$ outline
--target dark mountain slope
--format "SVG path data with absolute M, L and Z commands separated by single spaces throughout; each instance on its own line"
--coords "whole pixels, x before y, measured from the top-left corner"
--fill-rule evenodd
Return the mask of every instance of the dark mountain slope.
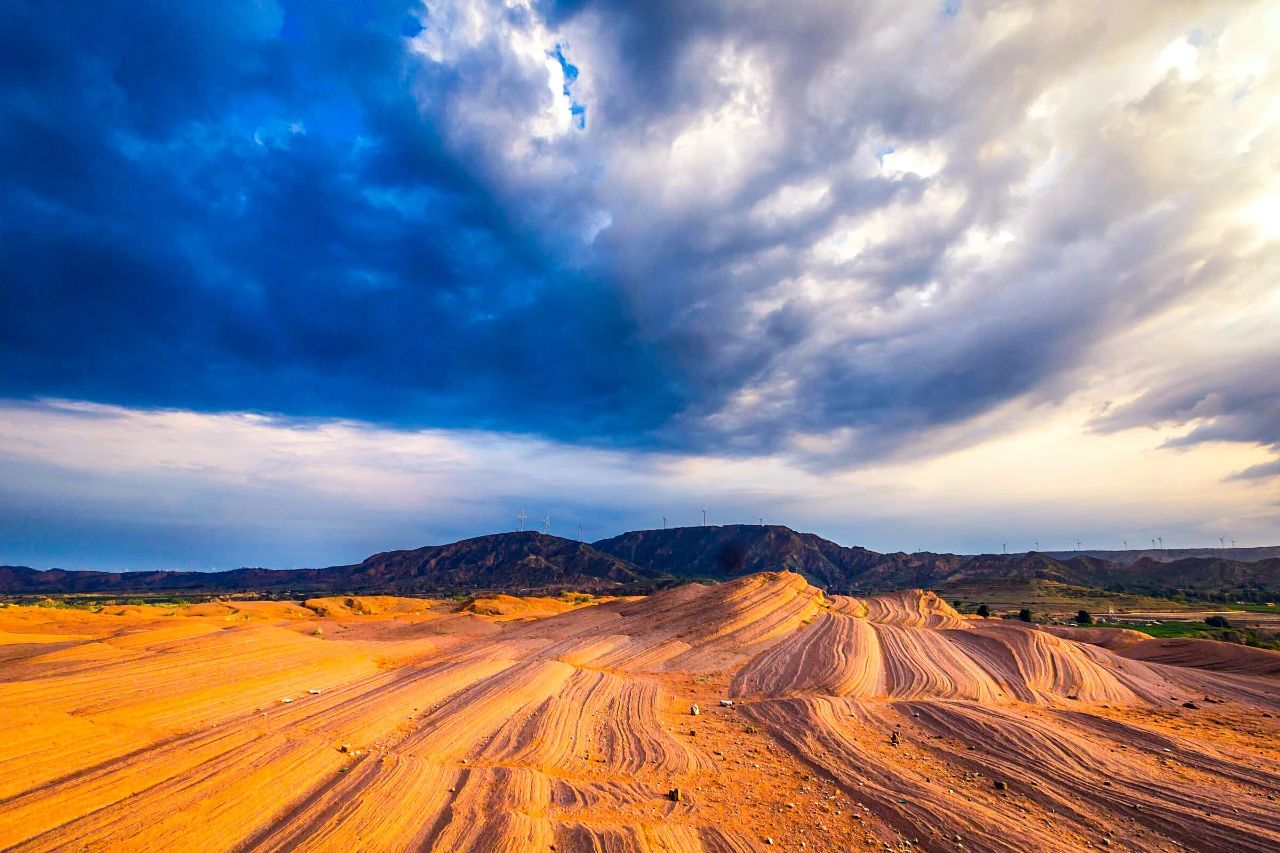
M 892 560 L 896 555 L 880 555 L 862 548 L 847 548 L 812 534 L 799 533 L 786 527 L 773 525 L 725 525 L 630 532 L 594 543 L 595 548 L 633 563 L 650 572 L 689 578 L 725 579 L 762 571 L 791 570 L 825 586 L 839 585 L 871 568 Z
M 1016 579 L 1048 578 L 1068 582 L 1077 575 L 1072 566 L 1040 554 L 967 556 L 948 554 L 894 552 L 883 554 L 859 547 L 845 547 L 818 536 L 775 525 L 728 525 L 635 531 L 593 543 L 597 549 L 631 561 L 645 570 L 683 577 L 725 578 L 762 571 L 792 570 L 833 592 L 861 592 L 933 586 L 945 583 L 993 577 Z
M 482 536 L 445 545 L 375 554 L 347 571 L 346 578 L 352 590 L 392 588 L 402 592 L 432 592 L 457 590 L 490 589 L 518 592 L 551 588 L 593 590 L 643 583 L 655 576 L 618 557 L 601 552 L 588 544 L 535 532 L 526 531 Z
M 0 594 L 211 592 L 303 592 L 432 594 L 484 590 L 539 592 L 566 589 L 601 591 L 652 585 L 650 575 L 616 557 L 598 551 L 587 544 L 534 532 L 488 535 L 444 545 L 376 554 L 356 565 L 294 570 L 241 569 L 227 572 L 102 572 L 53 570 L 38 571 L 23 567 L 0 567 Z
M 0 594 L 183 592 L 265 591 L 327 589 L 325 584 L 333 570 L 320 569 L 278 570 L 247 568 L 221 572 L 160 571 L 128 572 L 74 571 L 58 569 L 40 571 L 25 567 L 0 566 Z
M 1197 548 L 1184 548 L 1111 550 L 1059 551 L 1045 551 L 1048 555 L 1058 559 L 1066 560 L 1079 555 L 1085 555 L 1110 562 L 1127 565 L 1144 558 L 1159 562 L 1169 562 L 1190 558 L 1221 558 L 1236 562 L 1248 563 L 1263 560 L 1280 558 L 1280 546 L 1263 546 L 1259 547 Z
M 1098 566 L 1089 575 L 1090 585 L 1102 587 L 1119 587 L 1164 595 L 1190 591 L 1194 595 L 1215 594 L 1229 598 L 1256 599 L 1249 591 L 1270 593 L 1272 601 L 1280 589 L 1280 557 L 1243 562 L 1214 557 L 1192 557 L 1169 561 L 1144 558 L 1127 565 L 1098 561 Z
M 728 525 L 637 531 L 588 544 L 534 532 L 492 534 L 449 544 L 376 554 L 356 565 L 296 570 L 241 569 L 227 572 L 100 572 L 38 571 L 21 567 L 0 567 L 0 594 L 261 592 L 281 594 L 344 593 L 436 594 L 495 590 L 516 593 L 537 593 L 564 590 L 638 592 L 684 580 L 722 580 L 763 571 L 791 570 L 833 593 L 870 593 L 907 588 L 944 588 L 950 585 L 1050 580 L 1075 586 L 1220 601 L 1270 601 L 1280 597 L 1280 558 L 1247 563 L 1203 557 L 1161 562 L 1145 558 L 1125 565 L 1082 554 L 1063 561 L 1042 553 L 970 556 L 922 552 L 881 554 L 859 547 L 846 547 L 817 536 L 780 526 Z
M 783 526 L 727 525 L 635 531 L 594 543 L 596 548 L 635 564 L 648 572 L 688 578 L 725 578 L 761 571 L 790 570 L 804 575 L 812 582 L 836 593 L 878 592 L 912 587 L 935 588 L 952 584 L 1049 580 L 1071 585 L 1165 595 L 1179 592 L 1196 598 L 1270 600 L 1280 595 L 1280 560 L 1266 559 L 1248 563 L 1214 558 L 1190 558 L 1169 562 L 1141 559 L 1131 564 L 1120 564 L 1081 553 L 1063 561 L 1045 553 L 969 556 L 923 552 L 882 554 L 858 547 L 845 547 L 810 533 L 799 533 Z

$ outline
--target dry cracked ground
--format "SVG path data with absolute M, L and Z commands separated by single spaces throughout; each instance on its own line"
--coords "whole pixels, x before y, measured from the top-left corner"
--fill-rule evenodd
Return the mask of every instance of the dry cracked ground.
M 834 850 L 903 848 L 927 850 L 1280 850 L 1280 679 L 1272 653 L 1150 641 L 1111 632 L 1061 636 L 1023 624 L 963 618 L 933 595 L 915 592 L 868 599 L 826 597 L 796 574 L 759 574 L 718 586 L 690 585 L 642 599 L 571 603 L 497 598 L 469 604 L 378 598 L 111 608 L 103 612 L 11 607 L 0 609 L 0 848 L 16 850 Z

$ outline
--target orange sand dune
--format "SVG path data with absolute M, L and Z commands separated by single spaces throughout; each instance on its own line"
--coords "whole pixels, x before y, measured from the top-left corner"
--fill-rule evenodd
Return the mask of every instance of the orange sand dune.
M 301 607 L 323 616 L 382 615 L 392 613 L 427 613 L 440 603 L 430 599 L 419 599 L 390 596 L 344 596 L 307 599 Z
M 1134 659 L 1208 669 L 1223 672 L 1280 677 L 1280 654 L 1266 650 L 1209 640 L 1186 638 L 1171 638 L 1167 639 L 1153 639 L 1127 647 L 1120 653 Z
M 559 614 L 574 609 L 583 603 L 563 599 L 540 597 L 517 597 L 503 594 L 474 597 L 461 607 L 462 611 L 479 615 L 509 619 L 537 618 Z
M 1138 850 L 1280 850 L 1280 677 L 1270 665 L 1279 655 L 1245 658 L 1214 643 L 1157 650 L 1136 642 L 1114 651 L 1017 623 L 964 618 L 931 594 L 914 592 L 862 599 L 828 597 L 793 573 L 752 575 L 720 586 L 689 585 L 641 599 L 589 604 L 495 596 L 462 604 L 376 597 L 340 597 L 303 602 L 220 602 L 183 608 L 141 607 L 95 614 L 40 608 L 0 609 L 0 848 L 18 850 L 763 850 L 1079 850 L 1089 845 Z
M 1113 651 L 1119 651 L 1127 647 L 1150 640 L 1150 635 L 1132 629 L 1116 628 L 1100 628 L 1053 626 L 1044 626 L 1040 629 L 1056 636 L 1106 648 Z

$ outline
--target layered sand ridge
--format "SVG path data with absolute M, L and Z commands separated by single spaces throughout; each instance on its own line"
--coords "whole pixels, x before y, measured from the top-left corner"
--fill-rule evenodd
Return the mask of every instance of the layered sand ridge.
M 1280 850 L 1280 811 L 1275 800 L 1280 761 L 1280 682 L 1267 657 L 1239 656 L 1214 644 L 1162 650 L 1139 640 L 1110 649 L 1013 622 L 964 618 L 930 593 L 910 592 L 865 599 L 826 597 L 797 574 L 758 574 L 717 586 L 690 585 L 639 599 L 591 603 L 497 597 L 460 603 L 349 597 L 293 603 L 218 603 L 188 608 L 129 607 L 113 614 L 30 608 L 0 609 L 0 849 L 28 850 L 703 850 L 808 849 L 877 849 L 1076 850 L 1088 844 L 1138 850 Z

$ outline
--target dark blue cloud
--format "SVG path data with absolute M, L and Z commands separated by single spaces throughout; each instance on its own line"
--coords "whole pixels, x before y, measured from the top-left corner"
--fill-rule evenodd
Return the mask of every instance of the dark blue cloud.
M 794 439 L 857 433 L 853 440 L 828 443 L 817 464 L 852 464 L 922 445 L 921 434 L 958 426 L 1013 400 L 1060 401 L 1096 348 L 1154 310 L 1218 285 L 1213 275 L 1182 280 L 1206 204 L 1194 196 L 1230 184 L 1194 170 L 1138 167 L 1133 152 L 1157 159 L 1160 139 L 1198 163 L 1183 110 L 1212 100 L 1173 74 L 1132 105 L 1096 97 L 1084 68 L 1111 55 L 1151 65 L 1140 27 L 1096 30 L 1085 15 L 1056 15 L 997 40 L 980 35 L 999 11 L 954 0 L 914 10 L 892 4 L 804 3 L 789 15 L 719 3 L 542 0 L 531 8 L 481 0 L 278 5 L 258 0 L 201 5 L 143 2 L 19 3 L 0 25 L 0 396 L 76 398 L 131 405 L 352 417 L 391 425 L 477 427 L 630 447 L 756 453 L 815 444 Z M 1242 238 L 1232 238 L 1205 269 L 1250 265 Z M 1192 32 L 1188 14 L 1169 7 L 1146 26 Z M 1064 121 L 1036 118 L 1062 100 Z
M 419 102 L 420 87 L 436 95 L 461 82 L 449 68 L 412 68 L 405 39 L 423 25 L 413 4 L 130 3 L 21 3 L 7 15 L 0 38 L 0 396 L 60 396 L 145 406 L 267 410 L 299 415 L 341 415 L 411 425 L 462 425 L 537 432 L 575 440 L 617 433 L 640 439 L 679 403 L 613 290 L 597 277 L 561 262 L 545 242 L 508 216 L 473 171 L 444 145 L 438 116 Z M 560 53 L 568 89 L 577 71 Z

